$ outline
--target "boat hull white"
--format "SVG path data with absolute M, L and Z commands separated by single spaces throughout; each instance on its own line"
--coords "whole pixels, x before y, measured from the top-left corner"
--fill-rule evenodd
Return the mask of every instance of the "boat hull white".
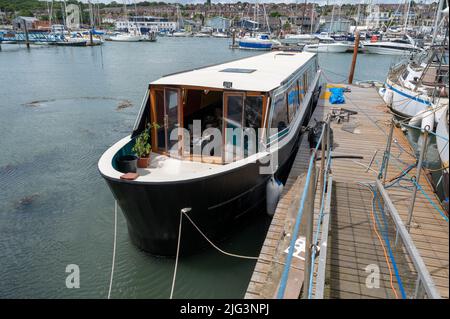
M 403 116 L 413 117 L 421 113 L 427 111 L 431 107 L 431 103 L 426 96 L 423 96 L 404 87 L 397 85 L 387 78 L 386 83 L 386 87 L 384 91 L 385 92 L 381 92 L 383 98 L 386 103 L 394 112 L 399 114 Z
M 344 53 L 348 51 L 348 50 L 352 48 L 352 46 L 348 44 L 335 43 L 327 44 L 322 44 L 321 43 L 317 44 L 305 45 L 303 50 L 308 52 L 329 53 Z

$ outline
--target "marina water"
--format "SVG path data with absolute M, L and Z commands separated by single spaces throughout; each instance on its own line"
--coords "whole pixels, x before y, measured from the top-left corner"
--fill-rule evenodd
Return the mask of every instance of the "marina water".
M 154 43 L 106 43 L 102 46 L 85 48 L 32 46 L 30 50 L 18 45 L 3 45 L 0 54 L 0 207 L 0 298 L 106 298 L 108 292 L 112 258 L 114 219 L 114 198 L 97 170 L 97 162 L 102 153 L 113 143 L 131 132 L 147 84 L 165 74 L 227 61 L 261 53 L 253 51 L 229 50 L 229 39 L 201 38 L 160 38 Z M 242 298 L 247 287 L 255 262 L 226 256 L 211 248 L 191 256 L 182 258 L 179 265 L 174 298 Z M 137 249 L 129 240 L 125 221 L 119 209 L 117 239 L 116 262 L 111 297 L 116 298 L 168 298 L 174 266 L 174 259 L 153 257 Z M 230 237 L 218 245 L 225 251 L 257 257 L 270 221 L 263 212 L 253 222 L 231 232 Z M 398 57 L 360 54 L 354 80 L 384 80 L 390 65 L 398 61 Z M 351 54 L 319 54 L 319 63 L 325 74 L 324 81 L 345 81 L 350 67 Z M 80 267 L 80 289 L 66 288 L 66 267 L 71 263 Z

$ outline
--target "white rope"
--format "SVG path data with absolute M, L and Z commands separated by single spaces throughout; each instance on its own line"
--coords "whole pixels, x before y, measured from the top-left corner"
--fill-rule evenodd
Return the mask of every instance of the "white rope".
M 221 249 L 212 242 L 199 228 L 192 220 L 187 213 L 181 210 L 180 215 L 180 220 L 178 236 L 177 248 L 175 264 L 174 275 L 173 275 L 171 291 L 170 295 L 170 299 L 172 299 L 175 286 L 178 265 L 179 255 L 179 251 L 181 239 L 181 234 L 182 218 L 184 214 L 192 224 L 198 231 L 215 249 L 224 254 L 229 256 L 246 259 L 257 260 L 261 260 L 269 262 L 273 262 L 278 264 L 285 265 L 283 262 L 275 260 L 271 260 L 259 257 L 247 256 L 230 253 L 225 251 Z M 290 267 L 299 270 L 304 270 L 292 265 Z
M 214 244 L 198 227 L 191 219 L 186 213 L 182 212 L 182 214 L 184 213 L 188 219 L 192 224 L 207 241 L 216 249 L 220 252 L 226 255 L 239 258 L 247 259 L 258 260 L 258 257 L 248 256 L 241 255 L 225 252 L 227 251 L 224 251 Z
M 173 297 L 173 295 L 175 284 L 177 272 L 178 262 L 179 256 L 179 252 L 181 237 L 182 223 L 183 211 L 181 211 L 180 214 L 180 219 L 178 237 L 177 248 L 176 255 L 175 266 L 171 289 L 170 298 L 171 300 Z
M 117 229 L 117 201 L 115 201 L 114 218 L 114 238 L 113 251 L 112 264 L 110 280 L 108 295 L 108 299 L 110 299 L 112 287 L 114 270 L 115 260 L 116 245 Z

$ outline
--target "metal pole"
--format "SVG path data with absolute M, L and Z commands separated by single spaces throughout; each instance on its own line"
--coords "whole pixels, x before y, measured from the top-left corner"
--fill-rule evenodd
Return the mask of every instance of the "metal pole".
M 29 36 L 28 32 L 27 23 L 25 19 L 22 19 L 22 20 L 24 24 L 25 37 L 25 41 L 27 49 L 30 49 Z
M 391 123 L 390 131 L 389 132 L 387 144 L 383 159 L 384 165 L 385 166 L 381 168 L 383 169 L 379 174 L 379 179 L 383 178 L 383 187 L 385 184 L 386 180 L 390 154 L 392 142 L 393 133 L 395 124 L 394 122 L 394 118 L 392 118 Z
M 316 186 L 316 172 L 315 161 L 313 161 L 312 173 L 310 179 L 311 177 L 311 182 L 309 185 L 306 202 L 305 216 L 306 218 L 304 219 L 306 228 L 305 231 L 305 244 L 304 279 L 304 283 L 302 299 L 308 299 L 309 284 L 309 280 L 311 272 L 313 271 L 313 267 L 311 258 L 312 254 L 313 229 L 314 217 L 314 202 Z M 314 152 L 314 156 L 316 155 Z
M 328 136 L 328 129 L 327 124 L 324 124 L 323 127 L 324 133 L 322 137 L 321 146 L 321 154 L 320 173 L 320 178 L 319 176 L 320 182 L 320 187 L 322 188 L 324 187 L 324 183 L 325 157 L 326 139 Z M 320 198 L 319 203 L 322 203 L 323 192 L 320 192 Z
M 410 226 L 412 219 L 416 197 L 418 187 L 416 186 L 418 185 L 420 181 L 421 171 L 423 164 L 423 162 L 427 148 L 427 144 L 429 131 L 429 127 L 427 125 L 427 127 L 423 132 L 423 143 L 421 147 L 418 163 L 416 169 L 416 177 L 412 194 L 408 215 L 408 221 L 406 226 L 409 233 L 410 229 Z
M 352 62 L 349 76 L 348 83 L 351 84 L 352 84 L 353 80 L 357 57 L 358 53 L 360 37 L 359 32 L 356 31 L 356 36 L 354 46 Z
M 439 4 L 438 5 L 435 20 L 435 24 L 433 29 L 433 33 L 431 46 L 433 46 L 435 42 L 435 39 L 437 35 L 439 27 L 439 21 L 441 16 L 441 12 L 444 6 L 444 0 L 440 0 Z

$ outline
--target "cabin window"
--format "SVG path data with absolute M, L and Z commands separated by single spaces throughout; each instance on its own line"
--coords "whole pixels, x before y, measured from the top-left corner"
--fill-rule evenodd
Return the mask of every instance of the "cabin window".
M 155 93 L 155 105 L 156 121 L 155 121 L 159 126 L 159 127 L 156 131 L 156 136 L 157 149 L 165 150 L 166 146 L 166 138 L 164 122 L 165 115 L 164 106 L 164 91 L 162 90 L 155 90 L 154 95 Z
M 303 80 L 301 79 L 299 79 L 297 83 L 298 83 L 298 85 L 299 103 L 301 104 L 304 98 L 305 92 L 304 86 L 303 84 Z
M 283 91 L 283 93 L 279 94 L 275 97 L 275 102 L 274 102 L 272 118 L 271 127 L 273 128 L 277 128 L 279 132 L 280 131 L 286 128 L 287 128 L 288 122 L 288 118 L 286 102 L 286 95 Z
M 402 77 L 405 81 L 406 80 L 409 74 L 409 71 L 407 69 L 402 73 Z
M 211 149 L 205 157 L 200 156 L 203 149 L 209 142 L 213 142 L 216 137 L 212 134 L 208 135 L 203 134 L 206 129 L 216 129 L 222 134 L 223 112 L 223 92 L 219 91 L 201 90 L 185 89 L 185 101 L 183 111 L 183 124 L 185 129 L 189 131 L 190 139 L 190 152 L 193 160 L 198 161 L 217 163 L 222 163 L 221 150 Z M 194 121 L 200 124 L 200 132 L 194 132 Z M 222 141 L 220 141 L 220 145 L 222 145 Z
M 262 110 L 263 96 L 246 96 L 245 101 L 244 123 L 244 127 L 249 128 L 253 128 L 256 132 L 262 125 Z
M 251 96 L 247 95 L 245 98 L 244 105 L 244 135 L 243 141 L 244 145 L 244 156 L 246 157 L 254 154 L 257 150 L 257 141 L 259 130 L 263 125 L 262 123 L 263 109 L 263 96 Z M 246 130 L 247 127 L 250 130 Z
M 299 97 L 298 88 L 296 83 L 294 83 L 291 87 L 288 92 L 288 108 L 289 122 L 290 124 L 293 120 L 299 106 Z
M 238 93 L 228 93 L 224 95 L 225 105 L 225 110 L 226 110 L 224 119 L 225 123 L 225 162 L 230 162 L 241 159 L 243 156 L 243 142 L 242 127 L 244 111 L 244 94 Z
M 308 72 L 305 72 L 303 75 L 303 86 L 304 94 L 305 96 L 308 90 L 309 85 Z
M 179 124 L 178 108 L 179 102 L 179 89 L 170 89 L 166 88 L 165 91 L 165 107 L 167 115 L 167 119 L 166 123 L 167 129 L 167 151 L 169 151 L 178 143 L 178 139 L 170 138 L 174 134 L 179 134 L 178 130 Z

